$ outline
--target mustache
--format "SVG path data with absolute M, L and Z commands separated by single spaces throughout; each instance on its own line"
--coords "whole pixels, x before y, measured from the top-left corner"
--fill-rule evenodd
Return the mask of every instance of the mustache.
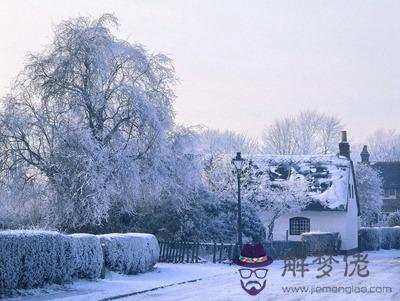
M 257 284 L 260 288 L 262 286 L 260 282 L 258 281 L 250 281 L 246 282 L 245 286 L 246 288 L 252 284 Z

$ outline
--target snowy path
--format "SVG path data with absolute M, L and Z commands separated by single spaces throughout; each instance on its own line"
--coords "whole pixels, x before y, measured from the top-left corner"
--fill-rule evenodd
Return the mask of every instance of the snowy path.
M 275 261 L 269 268 L 266 288 L 258 295 L 254 297 L 249 296 L 241 289 L 236 266 L 205 264 L 158 264 L 155 272 L 133 276 L 126 276 L 110 273 L 106 279 L 97 281 L 78 281 L 69 287 L 69 291 L 61 290 L 46 290 L 50 292 L 46 294 L 38 292 L 32 296 L 8 300 L 33 300 L 31 301 L 48 300 L 78 301 L 82 300 L 89 301 L 153 289 L 154 290 L 116 300 L 132 301 L 137 300 L 143 301 L 152 300 L 158 301 L 177 300 L 193 301 L 198 300 L 204 301 L 213 300 L 322 300 L 327 301 L 332 300 L 400 300 L 400 250 L 369 252 L 368 269 L 370 273 L 369 277 L 362 278 L 355 275 L 351 277 L 344 277 L 344 265 L 342 256 L 336 256 L 340 263 L 332 265 L 334 268 L 329 278 L 316 279 L 316 275 L 321 274 L 316 270 L 319 266 L 315 264 L 308 266 L 310 271 L 305 273 L 304 278 L 298 277 L 294 278 L 290 275 L 282 276 L 283 261 L 279 260 Z M 391 287 L 392 293 L 331 293 L 327 292 L 323 293 L 295 292 L 286 293 L 281 289 L 294 286 L 304 287 L 309 289 L 319 287 L 367 287 Z M 200 278 L 198 281 L 181 284 L 176 284 Z M 171 285 L 175 283 L 176 285 L 158 289 L 154 288 Z M 313 258 L 308 258 L 306 262 L 311 263 Z

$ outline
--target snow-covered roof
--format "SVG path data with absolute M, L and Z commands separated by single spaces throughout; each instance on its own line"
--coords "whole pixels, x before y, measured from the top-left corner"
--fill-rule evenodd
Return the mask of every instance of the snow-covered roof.
M 308 196 L 315 200 L 308 208 L 317 210 L 346 210 L 348 197 L 348 187 L 351 168 L 351 161 L 344 157 L 336 155 L 308 155 L 304 156 L 296 155 L 257 155 L 252 158 L 253 164 L 261 171 L 265 174 L 269 174 L 270 180 L 278 182 L 285 181 L 304 180 L 308 182 Z

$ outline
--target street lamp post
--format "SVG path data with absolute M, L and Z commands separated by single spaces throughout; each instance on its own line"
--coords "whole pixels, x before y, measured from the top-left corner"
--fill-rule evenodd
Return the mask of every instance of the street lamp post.
M 241 189 L 240 184 L 241 176 L 245 160 L 241 157 L 241 152 L 237 152 L 236 157 L 232 159 L 232 164 L 234 165 L 236 172 L 237 176 L 238 194 L 238 207 L 237 226 L 238 244 L 241 250 L 242 246 L 242 232 L 241 211 Z

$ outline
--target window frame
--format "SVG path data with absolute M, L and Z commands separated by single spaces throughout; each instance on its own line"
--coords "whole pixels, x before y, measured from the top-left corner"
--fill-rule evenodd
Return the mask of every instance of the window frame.
M 310 230 L 310 219 L 305 217 L 293 217 L 289 219 L 289 234 L 292 235 L 301 235 L 302 233 L 309 232 Z M 295 227 L 297 227 L 300 229 L 295 229 Z M 303 222 L 303 224 L 299 224 L 302 222 Z

